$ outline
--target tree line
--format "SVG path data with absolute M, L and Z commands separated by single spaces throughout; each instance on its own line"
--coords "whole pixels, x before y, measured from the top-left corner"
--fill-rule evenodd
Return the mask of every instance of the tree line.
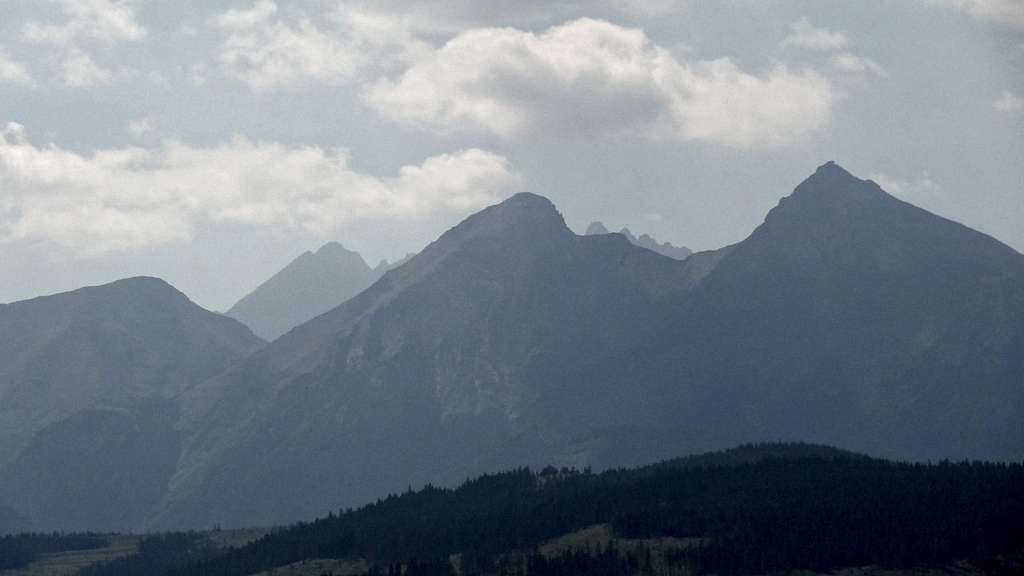
M 318 520 L 282 528 L 235 550 L 214 549 L 200 535 L 152 541 L 146 538 L 138 555 L 83 572 L 86 576 L 167 575 L 226 576 L 252 574 L 304 560 L 323 558 L 366 559 L 374 576 L 453 573 L 451 558 L 457 557 L 460 575 L 543 576 L 565 574 L 629 574 L 684 573 L 707 574 L 761 574 L 801 569 L 826 572 L 846 567 L 875 565 L 893 569 L 943 567 L 965 560 L 988 573 L 1011 572 L 1024 566 L 1024 465 L 969 462 L 923 464 L 897 463 L 799 445 L 766 445 L 641 468 L 597 473 L 550 468 L 537 472 L 523 468 L 479 477 L 451 490 L 432 486 L 384 498 L 361 508 L 338 511 Z M 536 553 L 539 544 L 596 524 L 608 524 L 616 538 L 639 540 L 672 537 L 700 543 L 664 553 L 661 573 L 651 564 L 650 553 L 637 555 L 610 547 L 590 552 L 569 550 L 550 557 Z

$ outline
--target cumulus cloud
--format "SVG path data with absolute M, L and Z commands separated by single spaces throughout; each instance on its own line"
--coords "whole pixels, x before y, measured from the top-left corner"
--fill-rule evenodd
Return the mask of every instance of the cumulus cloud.
M 817 52 L 834 53 L 831 58 L 832 65 L 838 70 L 849 73 L 863 73 L 868 72 L 881 76 L 887 76 L 885 69 L 877 62 L 869 58 L 858 55 L 847 49 L 855 43 L 844 31 L 815 27 L 805 16 L 790 26 L 791 32 L 783 41 L 784 45 L 793 46 Z
M 285 16 L 273 0 L 259 0 L 247 8 L 230 10 L 216 16 L 213 23 L 222 36 L 217 58 L 228 76 L 246 83 L 255 91 L 264 91 L 293 88 L 307 82 L 336 85 L 348 82 L 366 68 L 385 66 L 393 60 L 399 60 L 423 44 L 414 38 L 407 22 L 397 15 L 340 4 L 329 16 L 326 26 L 319 25 L 304 15 Z
M 1017 28 L 1024 29 L 1024 3 L 1020 0 L 926 0 L 932 4 L 946 6 L 960 10 L 976 19 Z
M 113 72 L 97 64 L 91 56 L 77 49 L 72 49 L 60 60 L 58 68 L 60 81 L 65 87 L 76 88 L 91 88 L 110 84 L 113 78 Z
M 662 17 L 682 12 L 689 0 L 517 0 L 513 2 L 506 0 L 374 0 L 360 3 L 364 7 L 371 6 L 376 10 L 402 16 L 415 31 L 423 33 L 439 33 L 456 34 L 470 28 L 511 26 L 532 28 L 581 16 L 597 14 L 622 15 L 641 19 Z
M 846 34 L 840 31 L 816 27 L 805 17 L 799 20 L 791 25 L 791 33 L 784 39 L 784 44 L 816 51 L 832 51 L 844 48 L 852 44 Z
M 992 104 L 994 109 L 1000 112 L 1011 114 L 1024 112 L 1024 98 L 1017 96 L 1009 91 L 1004 91 Z
M 263 0 L 246 9 L 231 10 L 218 16 L 215 22 L 224 39 L 219 52 L 219 60 L 230 76 L 246 82 L 256 91 L 291 85 L 300 80 L 311 79 L 327 83 L 334 83 L 349 78 L 355 70 L 354 56 L 338 41 L 322 31 L 308 19 L 303 18 L 292 24 L 280 21 L 277 16 L 278 9 L 275 1 Z
M 54 0 L 61 8 L 65 20 L 59 24 L 31 21 L 25 24 L 22 36 L 28 42 L 50 46 L 58 51 L 48 59 L 61 85 L 73 88 L 91 88 L 109 84 L 114 76 L 113 72 L 97 63 L 94 57 L 85 47 L 90 44 L 97 44 L 109 48 L 123 42 L 137 41 L 146 37 L 147 31 L 136 19 L 132 2 L 125 0 Z
M 93 40 L 108 44 L 114 44 L 125 41 L 140 40 L 147 35 L 146 29 L 137 22 L 132 4 L 123 0 L 55 0 L 61 7 L 65 20 L 59 24 L 47 24 L 32 21 L 25 25 L 24 36 L 30 42 L 66 47 L 74 47 L 84 40 Z
M 857 73 L 870 72 L 879 76 L 886 76 L 887 74 L 884 68 L 874 60 L 848 52 L 845 52 L 834 55 L 832 59 L 833 65 L 838 69 L 847 72 L 853 72 Z
M 0 85 L 7 84 L 24 87 L 31 87 L 36 84 L 28 69 L 25 65 L 13 59 L 4 49 L 0 48 Z
M 385 117 L 398 122 L 446 131 L 473 130 L 511 137 L 542 130 L 589 135 L 596 131 L 713 142 L 739 148 L 779 145 L 792 142 L 828 124 L 833 96 L 828 80 L 811 70 L 793 71 L 780 65 L 758 75 L 743 70 L 729 59 L 694 62 L 679 61 L 670 51 L 651 42 L 641 29 L 624 28 L 601 20 L 579 19 L 537 34 L 510 28 L 485 28 L 468 30 L 452 38 L 440 48 L 423 53 L 397 78 L 380 80 L 365 91 L 364 100 Z
M 86 255 L 152 247 L 191 239 L 196 225 L 230 222 L 267 227 L 281 233 L 325 234 L 349 224 L 384 219 L 414 220 L 445 212 L 463 214 L 494 202 L 519 184 L 519 178 L 504 158 L 477 148 L 428 158 L 420 164 L 402 167 L 394 177 L 381 178 L 351 169 L 347 152 L 252 141 L 239 136 L 222 145 L 202 148 L 171 140 L 155 148 L 134 147 L 98 150 L 86 156 L 54 145 L 36 146 L 29 141 L 22 126 L 11 123 L 0 134 L 0 208 L 0 241 L 47 241 Z

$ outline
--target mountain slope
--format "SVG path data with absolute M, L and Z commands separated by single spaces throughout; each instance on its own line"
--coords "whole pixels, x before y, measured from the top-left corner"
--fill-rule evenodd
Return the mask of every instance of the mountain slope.
M 0 306 L 0 499 L 11 503 L 38 528 L 123 528 L 140 519 L 146 506 L 158 500 L 177 459 L 179 441 L 173 427 L 178 414 L 176 398 L 183 390 L 220 372 L 260 346 L 262 342 L 237 321 L 203 310 L 165 282 L 151 278 L 133 278 L 101 286 Z M 95 487 L 105 490 L 110 499 L 101 501 Z
M 594 390 L 580 399 L 595 359 L 626 351 L 657 324 L 661 306 L 682 288 L 686 265 L 636 247 L 618 235 L 584 237 L 573 235 L 549 200 L 523 193 L 468 218 L 406 263 L 342 306 L 301 326 L 191 397 L 190 441 L 162 525 L 180 525 L 192 519 L 254 524 L 306 517 L 323 508 L 364 501 L 385 492 L 428 481 L 448 483 L 485 470 L 523 463 L 576 462 L 593 449 L 591 426 L 626 426 L 633 418 L 615 409 L 621 389 Z M 273 502 L 259 509 L 246 505 L 255 500 Z M 242 472 L 259 467 L 259 476 Z
M 831 162 L 823 166 L 771 211 L 763 225 L 719 262 L 683 304 L 677 320 L 651 348 L 661 348 L 661 361 L 650 364 L 649 374 L 686 373 L 681 391 L 695 408 L 681 412 L 699 427 L 712 425 L 742 432 L 750 438 L 787 438 L 829 443 L 870 453 L 903 458 L 973 458 L 1018 459 L 1024 456 L 1024 429 L 1019 424 L 1024 413 L 1024 257 L 994 239 L 891 197 L 871 181 L 859 180 Z
M 329 242 L 315 252 L 305 252 L 229 309 L 225 314 L 246 324 L 259 336 L 269 341 L 274 340 L 293 328 L 337 306 L 368 287 L 392 266 L 385 260 L 372 269 L 358 253 L 346 249 L 338 242 Z
M 155 526 L 278 523 L 369 500 L 412 484 L 449 484 L 476 473 L 526 464 L 624 466 L 746 442 L 779 439 L 815 441 L 900 458 L 1024 458 L 1024 431 L 1018 426 L 1024 404 L 1024 257 L 995 240 L 898 200 L 830 163 L 820 168 L 776 208 L 747 240 L 721 250 L 695 254 L 680 262 L 631 245 L 622 235 L 575 236 L 548 200 L 524 193 L 468 218 L 415 257 L 348 302 L 298 328 L 185 398 L 185 454 Z

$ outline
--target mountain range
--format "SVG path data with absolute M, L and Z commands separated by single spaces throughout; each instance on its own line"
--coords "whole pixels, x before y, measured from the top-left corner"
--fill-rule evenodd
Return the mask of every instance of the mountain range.
M 0 503 L 6 501 L 34 526 L 73 529 L 113 529 L 137 524 L 164 493 L 166 480 L 176 465 L 180 441 L 174 425 L 179 416 L 177 398 L 187 389 L 221 372 L 264 344 L 239 322 L 202 309 L 165 282 L 152 278 L 132 278 L 101 286 L 0 306 Z
M 226 315 L 242 322 L 252 329 L 255 334 L 268 341 L 275 339 L 297 326 L 339 305 L 368 287 L 388 270 L 403 263 L 409 256 L 392 265 L 386 260 L 371 268 L 359 253 L 347 249 L 338 242 L 329 242 L 314 252 L 306 251 L 227 310 Z
M 1024 256 L 986 235 L 914 207 L 828 162 L 783 199 L 749 237 L 735 245 L 675 259 L 638 246 L 621 234 L 575 235 L 549 200 L 524 192 L 471 216 L 351 298 L 265 344 L 235 320 L 201 310 L 157 280 L 136 280 L 0 307 L 0 406 L 24 425 L 5 426 L 0 453 L 6 455 L 0 499 L 39 528 L 72 528 L 103 507 L 105 525 L 121 529 L 269 525 L 303 519 L 427 483 L 450 485 L 478 474 L 522 465 L 608 468 L 634 465 L 751 441 L 800 439 L 897 459 L 1024 459 Z M 45 476 L 62 467 L 81 471 L 56 481 Z M 71 324 L 86 336 L 50 336 Z
M 692 250 L 684 246 L 676 246 L 668 242 L 659 243 L 656 239 L 647 234 L 642 234 L 638 237 L 633 234 L 628 228 L 622 228 L 619 233 L 626 237 L 633 244 L 648 249 L 668 257 L 679 260 L 683 260 L 692 254 Z M 587 235 L 598 235 L 611 233 L 602 222 L 595 221 L 588 226 L 584 234 Z

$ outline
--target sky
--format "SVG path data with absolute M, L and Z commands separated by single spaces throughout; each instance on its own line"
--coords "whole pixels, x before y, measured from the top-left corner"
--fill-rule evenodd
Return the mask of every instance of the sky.
M 990 234 L 1020 251 L 1024 242 L 1024 0 L 747 0 L 518 0 L 177 0 L 0 0 L 0 303 L 141 275 L 162 277 L 207 309 L 224 310 L 296 256 L 335 239 L 373 263 L 417 251 L 466 216 L 520 190 L 548 196 L 578 233 L 593 219 L 701 251 L 743 240 L 774 204 L 829 159 L 912 203 Z

